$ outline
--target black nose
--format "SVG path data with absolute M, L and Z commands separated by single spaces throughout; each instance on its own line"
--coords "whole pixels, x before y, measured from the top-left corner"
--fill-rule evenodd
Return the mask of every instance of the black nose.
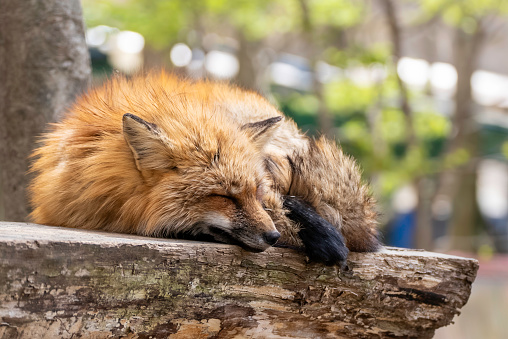
M 276 231 L 270 231 L 272 232 L 267 232 L 263 234 L 264 239 L 268 244 L 273 245 L 275 244 L 280 237 L 280 233 Z

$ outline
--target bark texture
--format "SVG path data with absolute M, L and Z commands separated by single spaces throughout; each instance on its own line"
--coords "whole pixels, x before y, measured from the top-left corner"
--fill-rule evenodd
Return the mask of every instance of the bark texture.
M 36 1 L 0 0 L 0 183 L 0 205 L 4 205 L 4 220 L 23 221 L 29 212 L 25 190 L 27 181 L 28 157 L 34 147 L 36 136 L 44 130 L 47 122 L 54 122 L 88 85 L 91 72 L 89 56 L 85 41 L 81 9 L 79 0 L 56 0 Z
M 265 252 L 256 254 L 246 252 L 235 246 L 207 243 L 149 238 L 18 223 L 0 223 L 0 338 L 55 338 L 86 337 L 101 338 L 125 336 L 131 338 L 345 338 L 432 337 L 436 328 L 447 325 L 467 301 L 478 266 L 476 260 L 419 251 L 388 248 L 378 253 L 351 253 L 348 263 L 350 270 L 342 272 L 336 268 L 306 262 L 305 256 L 288 249 L 272 248 Z

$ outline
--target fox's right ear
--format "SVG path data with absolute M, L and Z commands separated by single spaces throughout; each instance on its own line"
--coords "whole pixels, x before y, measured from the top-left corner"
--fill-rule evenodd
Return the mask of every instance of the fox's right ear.
M 277 130 L 278 124 L 283 118 L 280 116 L 275 117 L 260 121 L 243 125 L 241 129 L 248 132 L 251 138 L 257 146 L 261 149 L 272 137 L 273 133 Z
M 133 154 L 138 170 L 166 170 L 172 167 L 171 162 L 171 143 L 168 137 L 159 129 L 157 125 L 150 123 L 135 115 L 128 113 L 123 115 L 123 135 Z

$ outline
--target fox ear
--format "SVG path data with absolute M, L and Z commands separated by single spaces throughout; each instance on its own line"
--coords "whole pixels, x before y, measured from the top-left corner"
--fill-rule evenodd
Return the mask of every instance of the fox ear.
M 138 170 L 166 170 L 172 167 L 171 162 L 171 143 L 168 137 L 161 132 L 157 125 L 148 122 L 133 114 L 128 113 L 123 115 L 123 135 L 133 154 Z
M 259 147 L 259 148 L 263 148 L 266 143 L 271 139 L 278 126 L 278 123 L 282 120 L 282 116 L 275 117 L 260 121 L 243 125 L 241 129 L 246 130 L 249 134 L 251 138 Z

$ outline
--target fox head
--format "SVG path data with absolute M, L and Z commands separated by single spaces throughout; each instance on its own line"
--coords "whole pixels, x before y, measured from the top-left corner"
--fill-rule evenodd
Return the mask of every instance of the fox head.
M 148 201 L 141 211 L 139 206 L 130 206 L 130 213 L 138 214 L 139 233 L 150 235 L 168 235 L 184 232 L 193 236 L 205 235 L 223 243 L 237 244 L 250 251 L 262 251 L 275 244 L 280 236 L 271 219 L 263 207 L 263 195 L 268 186 L 263 165 L 262 149 L 273 133 L 282 117 L 276 117 L 242 126 L 231 126 L 232 122 L 218 120 L 210 124 L 210 120 L 221 118 L 216 116 L 209 116 L 206 121 L 195 120 L 190 124 L 178 124 L 170 119 L 154 122 L 145 120 L 136 115 L 127 113 L 123 117 L 123 135 L 132 155 L 132 162 L 142 179 L 143 187 L 139 189 Z

